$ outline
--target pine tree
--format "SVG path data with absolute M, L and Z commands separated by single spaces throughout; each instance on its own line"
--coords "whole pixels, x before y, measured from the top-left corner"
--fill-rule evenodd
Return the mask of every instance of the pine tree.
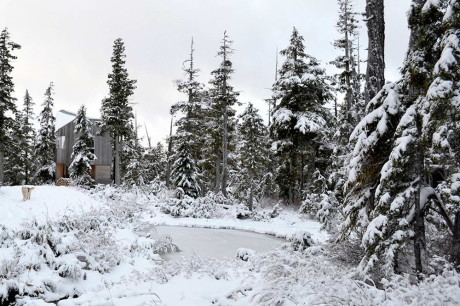
M 232 141 L 234 138 L 232 134 L 235 130 L 236 125 L 234 105 L 238 103 L 237 98 L 238 94 L 229 83 L 233 72 L 232 63 L 229 56 L 234 52 L 231 47 L 232 43 L 225 31 L 224 36 L 219 50 L 217 54 L 222 60 L 219 68 L 211 72 L 213 79 L 209 82 L 211 86 L 209 90 L 209 108 L 205 116 L 209 118 L 207 129 L 209 136 L 207 145 L 210 149 L 207 161 L 208 167 L 214 171 L 215 185 L 215 192 L 221 191 L 224 196 L 227 196 L 227 187 L 229 171 L 229 154 L 233 146 Z
M 346 126 L 342 130 L 346 139 L 360 118 L 355 108 L 359 106 L 361 97 L 359 91 L 360 85 L 360 78 L 356 68 L 358 64 L 353 53 L 353 40 L 358 36 L 358 21 L 355 16 L 357 15 L 353 10 L 353 5 L 352 0 L 338 0 L 339 10 L 339 19 L 337 23 L 337 31 L 344 36 L 334 41 L 334 47 L 338 49 L 343 50 L 343 54 L 335 59 L 332 63 L 341 71 L 336 77 L 338 84 L 338 91 L 345 94 L 345 103 L 342 112 L 339 116 L 339 121 Z
M 102 133 L 107 133 L 111 136 L 114 155 L 113 169 L 116 186 L 121 183 L 121 168 L 120 153 L 122 146 L 123 140 L 132 135 L 132 127 L 131 120 L 134 118 L 132 108 L 127 101 L 133 93 L 136 81 L 130 79 L 125 65 L 125 47 L 121 38 L 115 40 L 113 48 L 113 54 L 111 58 L 112 66 L 112 73 L 108 74 L 109 95 L 102 102 L 101 112 L 102 122 L 101 129 Z
M 181 114 L 183 116 L 177 120 L 175 124 L 177 128 L 175 139 L 180 142 L 183 142 L 178 138 L 185 137 L 189 139 L 189 145 L 191 149 L 193 158 L 197 161 L 201 156 L 201 141 L 200 137 L 203 133 L 204 120 L 202 100 L 203 96 L 202 91 L 204 86 L 196 80 L 198 76 L 199 69 L 195 68 L 194 57 L 194 43 L 192 38 L 190 56 L 190 58 L 183 64 L 188 63 L 188 67 L 183 66 L 183 71 L 186 77 L 186 80 L 180 80 L 176 82 L 178 91 L 186 95 L 187 99 L 176 103 L 171 108 L 171 113 L 175 115 Z
M 31 179 L 32 174 L 35 172 L 35 166 L 32 160 L 33 155 L 36 136 L 36 132 L 33 126 L 33 122 L 35 118 L 33 110 L 34 103 L 27 89 L 24 98 L 24 102 L 22 119 L 22 132 L 24 136 L 24 142 L 21 149 L 21 154 L 23 155 L 25 163 L 24 164 L 24 168 L 25 184 L 29 184 Z
M 290 45 L 279 53 L 287 58 L 279 71 L 279 78 L 273 86 L 274 97 L 280 101 L 274 110 L 271 132 L 274 138 L 274 144 L 280 163 L 277 176 L 277 180 L 280 190 L 280 197 L 290 203 L 299 203 L 301 199 L 301 193 L 307 185 L 312 173 L 317 169 L 325 170 L 327 162 L 327 155 L 330 150 L 326 145 L 331 121 L 331 116 L 324 104 L 332 98 L 331 89 L 327 82 L 324 70 L 320 68 L 317 59 L 306 54 L 302 37 L 294 27 L 290 40 Z
M 72 151 L 71 157 L 72 161 L 69 167 L 69 174 L 73 181 L 79 185 L 90 185 L 94 184 L 94 180 L 91 177 L 91 162 L 98 158 L 89 149 L 94 146 L 94 137 L 92 134 L 92 122 L 86 116 L 86 109 L 83 104 L 78 111 L 75 120 L 74 119 L 75 125 L 74 133 L 78 135 Z
M 173 162 L 172 169 L 172 180 L 175 186 L 185 194 L 192 197 L 197 197 L 201 189 L 198 185 L 197 179 L 198 177 L 197 161 L 199 157 L 200 159 L 202 147 L 199 145 L 203 143 L 199 137 L 203 129 L 203 114 L 201 98 L 203 85 L 196 81 L 198 70 L 194 66 L 193 49 L 193 40 L 192 38 L 190 57 L 187 61 L 190 66 L 182 68 L 187 78 L 185 81 L 177 81 L 178 91 L 187 95 L 187 100 L 179 102 L 172 106 L 171 111 L 172 115 L 179 113 L 183 116 L 176 121 L 177 131 L 174 137 L 174 143 L 178 144 L 177 152 L 172 157 Z
M 7 138 L 13 140 L 8 147 L 5 148 L 5 183 L 8 185 L 19 185 L 24 183 L 25 177 L 24 169 L 26 162 L 30 162 L 24 158 L 23 149 L 25 145 L 25 137 L 21 126 L 23 119 L 23 114 L 19 111 L 15 111 L 15 120 L 11 124 L 9 129 L 7 132 Z
M 444 13 L 448 1 L 433 2 L 413 0 L 409 17 L 411 36 L 409 49 L 403 71 L 403 79 L 397 84 L 385 85 L 381 92 L 370 102 L 367 113 L 352 135 L 356 142 L 348 184 L 347 222 L 344 227 L 350 226 L 356 230 L 357 225 L 364 229 L 362 240 L 366 253 L 359 267 L 359 271 L 380 270 L 388 275 L 401 270 L 405 266 L 412 267 L 415 273 L 423 272 L 426 261 L 426 221 L 443 220 L 449 229 L 454 247 L 452 253 L 453 261 L 460 262 L 460 230 L 456 229 L 455 222 L 460 219 L 460 211 L 449 211 L 449 205 L 444 206 L 442 191 L 446 191 L 450 200 L 458 191 L 455 184 L 455 177 L 459 172 L 458 159 L 458 106 L 453 102 L 458 96 L 458 69 L 460 61 L 459 24 L 454 15 Z M 446 12 L 460 11 L 457 1 L 452 1 Z M 433 239 L 438 240 L 440 233 L 432 233 Z M 458 214 L 459 219 L 452 220 Z M 441 163 L 439 157 L 446 161 Z
M 53 83 L 51 82 L 45 93 L 45 100 L 42 105 L 43 109 L 39 116 L 40 127 L 37 136 L 35 148 L 35 157 L 38 168 L 34 176 L 35 181 L 40 184 L 49 184 L 54 182 L 55 176 L 55 149 L 56 145 L 55 126 L 55 119 L 52 108 L 54 106 L 53 91 Z
M 433 70 L 433 78 L 426 95 L 426 101 L 423 105 L 423 123 L 421 137 L 427 148 L 424 154 L 426 161 L 425 169 L 428 174 L 429 183 L 435 190 L 438 200 L 433 202 L 433 208 L 441 217 L 445 231 L 442 235 L 436 234 L 434 239 L 439 239 L 451 246 L 449 253 L 450 259 L 458 266 L 460 262 L 460 142 L 460 89 L 460 0 L 450 1 L 442 20 L 442 33 L 439 37 L 439 50 Z M 436 14 L 436 10 L 431 10 L 432 14 Z M 427 12 L 431 11 L 426 8 Z
M 139 126 L 137 126 L 137 120 L 136 120 L 132 129 L 134 132 L 123 145 L 123 150 L 121 155 L 122 159 L 122 167 L 124 175 L 123 177 L 124 183 L 129 186 L 139 186 L 144 185 L 146 178 L 145 164 L 144 155 L 144 150 L 145 150 L 141 144 L 141 140 L 138 133 Z
M 182 138 L 183 142 L 179 143 L 178 146 L 177 151 L 172 168 L 172 172 L 171 174 L 173 183 L 181 195 L 185 195 L 194 198 L 198 197 L 201 189 L 198 184 L 197 171 L 194 159 L 192 157 L 192 153 L 190 149 L 189 142 L 186 138 Z
M 148 149 L 144 155 L 145 165 L 144 169 L 145 177 L 145 182 L 151 182 L 155 179 L 158 178 L 163 181 L 164 181 L 166 166 L 166 156 L 163 144 L 159 141 L 156 146 Z
M 242 121 L 239 127 L 238 157 L 239 165 L 239 172 L 237 185 L 237 189 L 243 199 L 247 202 L 249 210 L 253 210 L 254 197 L 260 197 L 263 190 L 263 180 L 267 167 L 269 153 L 268 146 L 268 131 L 256 109 L 251 102 L 247 107 L 239 117 Z
M 5 154 L 5 149 L 9 147 L 15 140 L 7 136 L 12 134 L 9 131 L 14 123 L 14 116 L 17 110 L 15 103 L 15 99 L 12 95 L 14 91 L 14 86 L 11 74 L 13 70 L 12 61 L 16 59 L 12 52 L 16 49 L 20 49 L 20 45 L 11 41 L 8 30 L 5 28 L 0 35 L 0 115 L 0 142 L 2 145 L 0 148 L 0 185 L 5 182 L 4 172 Z
M 339 216 L 339 210 L 338 203 L 343 203 L 343 188 L 346 178 L 346 173 L 347 161 L 352 150 L 352 147 L 349 142 L 349 137 L 354 128 L 361 118 L 364 111 L 364 103 L 361 92 L 361 76 L 359 73 L 359 59 L 355 59 L 353 41 L 358 38 L 358 22 L 351 0 L 338 0 L 339 8 L 339 19 L 337 23 L 337 30 L 343 37 L 334 41 L 334 46 L 338 49 L 342 50 L 342 55 L 338 57 L 332 62 L 341 72 L 335 76 L 338 92 L 345 93 L 344 101 L 339 110 L 337 106 L 337 96 L 335 106 L 335 132 L 332 138 L 333 149 L 330 166 L 328 170 L 327 191 L 317 196 L 323 199 L 315 199 L 315 202 L 319 202 L 325 205 L 325 207 L 319 207 L 318 213 L 318 217 L 323 220 L 329 230 L 334 229 L 333 223 L 337 221 L 335 218 Z

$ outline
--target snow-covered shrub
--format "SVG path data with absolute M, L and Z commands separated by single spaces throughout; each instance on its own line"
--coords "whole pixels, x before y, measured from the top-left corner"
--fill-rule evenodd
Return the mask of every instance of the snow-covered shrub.
M 236 257 L 238 259 L 239 259 L 243 261 L 248 261 L 250 257 L 254 256 L 256 253 L 257 252 L 251 249 L 245 248 L 240 248 L 237 250 Z
M 321 200 L 321 198 L 319 194 L 313 193 L 311 193 L 306 195 L 299 209 L 299 212 L 302 213 L 306 214 L 311 217 L 314 217 L 317 213 L 319 209 L 319 204 Z
M 288 240 L 291 241 L 291 245 L 294 251 L 302 251 L 310 247 L 315 244 L 312 238 L 310 233 L 306 231 L 297 231 L 290 237 L 288 237 Z
M 199 198 L 195 199 L 187 196 L 182 197 L 184 198 L 171 198 L 167 200 L 165 204 L 161 205 L 161 211 L 164 213 L 170 214 L 175 217 L 181 217 L 204 218 L 211 218 L 216 209 L 216 204 L 210 199 L 206 197 Z
M 173 243 L 172 240 L 171 236 L 167 235 L 160 237 L 154 244 L 152 249 L 155 254 L 163 254 L 167 253 L 178 252 L 179 250 L 178 246 Z
M 320 201 L 318 205 L 318 210 L 316 213 L 316 217 L 322 224 L 322 229 L 323 229 L 331 233 L 337 233 L 339 229 L 339 225 L 341 221 L 338 214 L 339 203 L 336 198 L 333 192 L 328 191 L 320 195 Z

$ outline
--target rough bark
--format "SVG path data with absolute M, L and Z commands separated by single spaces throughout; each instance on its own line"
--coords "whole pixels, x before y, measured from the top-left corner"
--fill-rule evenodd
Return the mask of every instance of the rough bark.
M 171 160 L 172 152 L 172 131 L 173 121 L 173 117 L 171 118 L 170 129 L 170 133 L 168 141 L 167 161 L 167 165 L 165 177 L 165 181 L 166 187 L 170 187 L 171 183 L 171 170 L 172 164 Z
M 0 151 L 0 184 L 1 186 L 4 182 L 4 152 L 2 151 Z
M 121 167 L 120 158 L 120 154 L 119 150 L 120 144 L 119 136 L 115 136 L 115 153 L 114 151 L 115 156 L 114 173 L 115 185 L 119 186 L 121 184 L 121 180 L 120 165 Z
M 424 184 L 424 167 L 422 150 L 420 140 L 417 148 L 415 166 L 416 170 L 416 174 L 418 178 L 417 186 L 417 190 L 415 196 L 414 209 L 415 207 L 414 222 L 414 245 L 415 267 L 417 275 L 423 274 L 423 265 L 426 248 L 425 230 L 424 217 L 421 212 L 421 189 Z M 416 123 L 416 127 L 419 140 L 421 139 L 422 128 L 421 125 L 421 118 L 417 114 Z
M 383 86 L 385 83 L 384 73 L 385 69 L 384 48 L 385 42 L 385 32 L 384 9 L 384 0 L 366 0 L 366 19 L 368 31 L 368 56 L 366 76 L 366 89 L 365 94 L 366 100 L 366 104 L 372 99 Z
M 227 73 L 224 73 L 223 88 L 223 96 L 225 100 L 224 103 L 223 126 L 223 146 L 222 181 L 221 191 L 224 196 L 227 197 L 227 192 L 228 168 L 227 164 L 228 154 L 228 109 L 228 102 L 226 101 L 227 97 Z M 223 61 L 225 64 L 227 59 L 226 54 L 226 46 L 225 33 L 224 35 L 224 46 Z

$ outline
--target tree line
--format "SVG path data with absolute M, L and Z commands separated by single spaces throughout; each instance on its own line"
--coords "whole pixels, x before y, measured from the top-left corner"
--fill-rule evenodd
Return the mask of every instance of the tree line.
M 194 60 L 195 46 L 192 39 L 189 55 L 183 66 L 184 79 L 177 81 L 177 89 L 185 97 L 171 107 L 172 122 L 166 150 L 161 143 L 155 146 L 142 147 L 129 98 L 136 88 L 136 81 L 130 79 L 125 64 L 125 49 L 121 39 L 115 40 L 112 59 L 112 72 L 108 75 L 109 94 L 101 103 L 101 132 L 111 134 L 114 155 L 113 176 L 114 184 L 139 185 L 160 181 L 175 192 L 175 197 L 193 205 L 192 199 L 211 193 L 245 203 L 250 211 L 265 203 L 282 203 L 297 206 L 300 211 L 318 219 L 334 238 L 334 242 L 360 250 L 358 270 L 361 274 L 389 275 L 396 273 L 410 273 L 418 277 L 434 269 L 429 259 L 436 258 L 460 264 L 460 3 L 456 0 L 425 1 L 413 0 L 407 17 L 411 34 L 406 57 L 401 70 L 401 80 L 386 84 L 384 55 L 385 33 L 383 0 L 367 0 L 364 18 L 368 31 L 367 70 L 361 75 L 357 29 L 359 21 L 351 0 L 338 0 L 339 10 L 337 26 L 339 37 L 333 44 L 342 54 L 332 61 L 339 71 L 335 76 L 327 75 L 320 62 L 308 53 L 303 36 L 294 28 L 286 47 L 279 52 L 283 59 L 268 100 L 270 112 L 268 127 L 252 103 L 247 102 L 242 113 L 238 116 L 235 107 L 242 104 L 237 90 L 231 85 L 234 71 L 232 41 L 225 31 L 217 52 L 220 62 L 207 85 L 198 82 L 199 70 Z M 20 47 L 9 40 L 8 32 L 4 30 L 0 39 L 1 67 L 0 141 L 5 144 L 0 150 L 0 182 L 19 184 L 30 179 L 31 174 L 45 182 L 46 175 L 52 173 L 53 127 L 54 118 L 48 109 L 52 106 L 52 86 L 46 91 L 43 111 L 40 116 L 41 127 L 36 138 L 31 127 L 30 98 L 26 93 L 23 112 L 16 110 L 11 77 L 13 50 Z M 89 168 L 76 166 L 92 159 L 79 142 L 80 151 L 74 150 L 75 169 L 82 169 L 75 178 L 89 173 Z M 79 134 L 85 134 L 84 107 L 79 112 Z M 39 153 L 48 156 L 37 160 L 37 165 L 26 162 L 31 155 Z M 16 138 L 29 144 L 15 150 Z M 337 101 L 338 92 L 344 96 L 343 101 Z

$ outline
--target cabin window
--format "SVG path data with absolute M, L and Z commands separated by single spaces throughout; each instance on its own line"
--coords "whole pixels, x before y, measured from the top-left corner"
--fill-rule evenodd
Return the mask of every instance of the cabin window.
M 57 148 L 64 149 L 65 143 L 65 136 L 58 136 L 56 140 L 57 144 Z
M 94 142 L 94 138 L 90 140 L 88 144 L 88 148 L 90 152 L 94 154 L 95 153 Z

